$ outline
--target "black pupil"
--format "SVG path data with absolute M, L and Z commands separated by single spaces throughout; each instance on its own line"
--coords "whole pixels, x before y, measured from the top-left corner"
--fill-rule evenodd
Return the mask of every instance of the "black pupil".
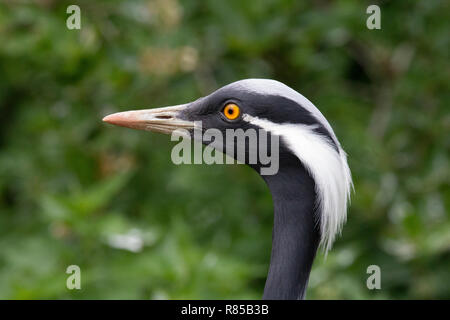
M 227 113 L 230 115 L 232 115 L 234 113 L 234 109 L 231 107 L 227 109 Z

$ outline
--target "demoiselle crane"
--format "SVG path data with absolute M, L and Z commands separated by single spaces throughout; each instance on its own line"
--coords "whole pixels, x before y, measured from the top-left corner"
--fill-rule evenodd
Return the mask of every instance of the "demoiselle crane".
M 206 96 L 190 103 L 169 107 L 121 112 L 107 116 L 102 120 L 111 124 L 137 129 L 171 134 L 177 129 L 194 138 L 197 129 L 202 130 L 215 129 L 221 132 L 240 129 L 245 130 L 254 129 L 258 136 L 263 132 L 268 133 L 267 146 L 261 145 L 261 139 L 255 140 L 256 146 L 247 141 L 233 149 L 232 156 L 240 146 L 246 153 L 244 161 L 259 172 L 269 188 L 272 195 L 274 210 L 271 259 L 263 296 L 263 299 L 304 299 L 311 268 L 318 248 L 321 247 L 327 253 L 346 220 L 346 213 L 352 187 L 352 180 L 346 154 L 342 148 L 329 123 L 318 109 L 304 96 L 280 82 L 268 79 L 246 79 L 229 84 Z M 267 164 L 257 160 L 255 164 L 249 161 L 251 150 L 263 147 L 269 148 L 275 136 L 279 141 L 277 155 L 279 163 L 277 172 L 263 175 L 261 169 Z M 224 138 L 223 144 L 214 146 L 218 150 L 228 152 L 223 145 L 227 147 L 234 142 Z M 203 144 L 208 144 L 212 141 L 201 138 Z

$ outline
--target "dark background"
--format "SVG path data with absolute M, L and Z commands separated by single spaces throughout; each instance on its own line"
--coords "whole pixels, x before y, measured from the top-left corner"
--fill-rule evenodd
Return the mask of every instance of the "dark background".
M 302 93 L 320 109 L 333 127 L 349 157 L 355 188 L 344 232 L 326 259 L 320 253 L 313 267 L 307 297 L 311 299 L 411 299 L 450 298 L 450 182 L 449 5 L 443 1 L 381 1 L 381 30 L 366 29 L 366 8 L 372 1 L 190 1 L 168 0 L 142 1 L 0 1 L 0 298 L 21 299 L 55 298 L 72 299 L 178 299 L 261 298 L 270 255 L 272 218 L 271 196 L 262 180 L 252 169 L 241 165 L 173 165 L 169 156 L 174 143 L 166 136 L 114 127 L 101 122 L 103 115 L 122 110 L 163 106 L 189 102 L 235 80 L 254 77 L 278 79 Z M 81 266 L 82 290 L 66 289 L 66 267 L 73 264 Z M 66 29 L 66 7 L 77 3 L 81 9 L 81 30 Z M 381 290 L 367 290 L 367 266 L 378 265 L 381 269 Z M 132 247 L 121 249 L 130 240 Z

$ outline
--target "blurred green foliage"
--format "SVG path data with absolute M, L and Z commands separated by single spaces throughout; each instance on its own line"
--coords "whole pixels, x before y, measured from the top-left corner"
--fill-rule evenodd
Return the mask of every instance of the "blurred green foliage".
M 253 77 L 278 79 L 294 88 L 314 102 L 330 122 L 348 155 L 356 187 L 344 232 L 325 261 L 320 253 L 313 267 L 308 294 L 308 299 L 450 298 L 450 135 L 449 4 L 444 1 L 381 1 L 382 30 L 366 29 L 366 8 L 372 2 L 340 1 L 186 1 L 176 0 L 134 1 L 2 1 L 0 10 L 0 298 L 24 299 L 47 298 L 126 298 L 148 299 L 169 298 L 261 298 L 270 255 L 272 218 L 271 196 L 260 177 L 247 166 L 173 165 L 170 160 L 171 143 L 169 137 L 104 125 L 100 118 L 115 111 L 177 104 L 191 101 L 235 80 Z M 82 267 L 82 290 L 67 290 L 65 269 L 73 263 Z M 382 289 L 371 291 L 366 288 L 366 268 L 373 264 L 382 267 Z M 66 7 L 75 3 L 81 7 L 82 30 L 66 29 Z M 117 235 L 139 239 L 135 251 L 117 248 Z

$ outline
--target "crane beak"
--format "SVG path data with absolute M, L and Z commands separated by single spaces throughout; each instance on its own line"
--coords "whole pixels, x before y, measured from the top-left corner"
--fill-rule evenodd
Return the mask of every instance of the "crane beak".
M 169 134 L 178 129 L 194 129 L 194 122 L 181 119 L 179 117 L 182 112 L 187 109 L 188 104 L 152 109 L 128 111 L 111 114 L 103 118 L 103 121 L 111 124 L 129 128 Z

